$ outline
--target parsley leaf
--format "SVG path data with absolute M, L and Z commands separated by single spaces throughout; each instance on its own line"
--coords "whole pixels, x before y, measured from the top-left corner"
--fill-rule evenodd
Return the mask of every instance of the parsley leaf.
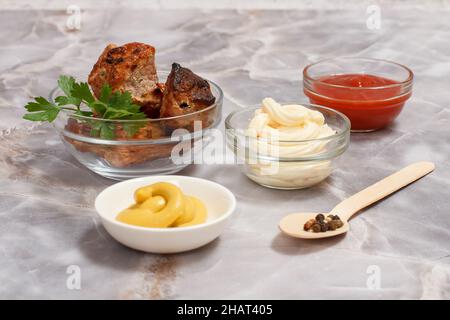
M 106 123 L 102 125 L 100 129 L 100 138 L 105 139 L 112 139 L 115 137 L 114 128 L 112 124 L 111 124 Z
M 25 105 L 25 109 L 29 112 L 23 116 L 24 119 L 32 121 L 44 121 L 51 122 L 55 120 L 61 110 L 65 109 L 70 110 L 77 114 L 88 117 L 116 120 L 138 120 L 147 118 L 146 114 L 141 111 L 139 105 L 134 104 L 130 92 L 113 91 L 109 85 L 104 85 L 98 99 L 92 94 L 89 85 L 85 82 L 77 82 L 73 77 L 61 75 L 58 80 L 58 85 L 64 94 L 55 98 L 55 103 L 49 101 L 42 97 L 35 97 L 34 100 Z M 118 124 L 99 121 L 89 121 L 92 136 L 98 136 L 105 139 L 113 139 L 115 136 L 115 129 Z M 136 122 L 122 124 L 122 126 L 129 136 L 133 136 L 146 123 Z M 81 104 L 89 108 L 89 111 L 80 109 Z
M 58 85 L 61 90 L 68 96 L 71 96 L 71 92 L 75 83 L 75 79 L 72 77 L 61 75 L 58 80 Z
M 104 103 L 108 103 L 108 101 L 111 95 L 112 91 L 111 87 L 107 85 L 104 85 L 102 88 L 101 93 L 99 99 L 100 101 Z
M 90 131 L 91 136 L 95 137 L 99 137 L 103 139 L 107 139 L 109 140 L 114 139 L 115 135 L 114 128 L 114 124 L 101 121 L 92 121 L 90 122 L 91 128 L 91 133 Z
M 98 117 L 104 118 L 104 115 L 107 108 L 107 104 L 98 100 L 89 104 L 89 106 Z
M 24 119 L 32 121 L 45 121 L 52 122 L 57 116 L 60 110 L 60 108 L 42 97 L 35 97 L 35 102 L 29 102 L 25 107 L 30 113 L 25 114 L 23 117 Z
M 55 109 L 51 109 L 46 111 L 37 112 L 29 113 L 24 115 L 23 118 L 24 119 L 31 121 L 46 121 L 51 122 L 55 120 L 60 110 L 56 108 Z
M 139 130 L 141 128 L 145 125 L 145 123 L 133 122 L 129 123 L 124 123 L 122 126 L 125 132 L 127 133 L 128 137 L 131 137 L 135 135 Z
M 72 104 L 76 106 L 80 106 L 82 100 L 80 98 L 72 96 L 72 91 L 76 82 L 75 83 L 75 78 L 62 75 L 61 75 L 58 80 L 58 85 L 61 90 L 67 95 L 65 96 L 59 96 L 55 98 L 55 102 L 57 102 L 60 106 L 65 105 Z
M 71 95 L 76 98 L 78 98 L 84 102 L 88 104 L 93 102 L 96 100 L 95 99 L 91 92 L 88 84 L 83 82 L 79 83 L 74 83 L 71 91 Z
M 140 106 L 133 103 L 131 95 L 128 91 L 121 93 L 123 92 L 117 91 L 113 92 L 109 85 L 104 85 L 102 88 L 99 100 L 96 100 L 89 104 L 90 107 L 104 119 L 118 119 L 131 120 L 146 119 L 146 114 L 140 111 Z

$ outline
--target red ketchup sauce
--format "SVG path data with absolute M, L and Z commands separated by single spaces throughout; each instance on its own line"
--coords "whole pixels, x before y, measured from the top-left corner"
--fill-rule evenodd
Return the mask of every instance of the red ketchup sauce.
M 379 129 L 388 125 L 396 118 L 401 111 L 405 102 L 411 95 L 411 91 L 402 94 L 402 87 L 398 81 L 378 76 L 367 74 L 341 74 L 335 75 L 325 76 L 313 81 L 311 89 L 304 87 L 304 92 L 310 99 L 311 103 L 326 106 L 337 110 L 345 114 L 351 120 L 351 130 L 367 131 Z

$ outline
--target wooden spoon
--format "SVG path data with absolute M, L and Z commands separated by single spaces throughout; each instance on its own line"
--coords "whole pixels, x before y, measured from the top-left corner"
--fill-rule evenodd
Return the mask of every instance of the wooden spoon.
M 284 217 L 279 224 L 281 231 L 290 236 L 299 238 L 310 239 L 316 239 L 330 237 L 345 233 L 349 230 L 349 225 L 348 220 L 356 213 L 360 210 L 380 200 L 420 178 L 433 171 L 436 166 L 430 162 L 418 162 L 404 168 L 361 191 L 346 199 L 333 208 L 329 214 L 338 215 L 344 224 L 341 228 L 331 231 L 315 233 L 311 231 L 304 231 L 304 224 L 310 219 L 314 219 L 317 213 L 295 213 Z

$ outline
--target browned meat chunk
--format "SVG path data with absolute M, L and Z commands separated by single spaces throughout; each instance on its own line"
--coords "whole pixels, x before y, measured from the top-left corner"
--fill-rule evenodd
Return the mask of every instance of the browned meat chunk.
M 106 145 L 93 144 L 65 137 L 66 141 L 70 142 L 79 152 L 88 152 L 96 154 L 100 157 L 105 159 L 111 166 L 120 168 L 142 163 L 146 161 L 161 158 L 169 158 L 173 147 L 176 144 L 172 143 L 151 145 L 110 146 Z M 163 131 L 149 122 L 138 130 L 132 137 L 129 137 L 127 132 L 119 125 L 114 129 L 116 140 L 140 140 L 161 138 L 163 135 Z M 89 137 L 91 134 L 92 127 L 87 124 L 80 123 L 73 119 L 69 119 L 65 129 L 76 134 Z
M 112 167 L 120 168 L 143 163 L 150 160 L 159 159 L 170 159 L 171 152 L 176 143 L 170 143 L 158 145 L 142 145 L 120 146 L 107 146 L 89 143 L 72 139 L 67 137 L 64 138 L 75 147 L 79 152 L 88 152 L 93 153 L 106 160 Z
M 130 92 L 135 103 L 141 106 L 142 111 L 146 113 L 151 118 L 158 118 L 161 104 L 162 92 L 158 80 L 155 64 L 155 48 L 146 44 L 136 42 L 132 42 L 119 47 L 114 44 L 110 44 L 106 47 L 93 68 L 89 76 L 88 81 L 96 97 L 99 97 L 102 88 L 104 84 L 109 84 L 113 91 Z
M 190 70 L 182 67 L 177 63 L 173 63 L 171 71 L 166 82 L 160 113 L 160 117 L 171 117 L 189 114 L 202 110 L 214 104 L 215 98 L 212 93 L 208 82 L 194 73 Z M 202 122 L 203 127 L 207 127 L 208 115 L 206 111 L 205 114 L 193 114 L 192 117 L 188 117 L 171 121 L 169 125 L 173 128 L 184 128 L 193 129 L 193 122 L 197 120 Z

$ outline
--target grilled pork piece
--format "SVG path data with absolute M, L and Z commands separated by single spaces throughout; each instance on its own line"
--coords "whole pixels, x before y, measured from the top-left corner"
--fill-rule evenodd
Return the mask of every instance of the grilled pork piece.
M 106 47 L 93 68 L 89 76 L 88 81 L 96 97 L 99 97 L 102 88 L 104 84 L 109 84 L 113 91 L 129 91 L 133 97 L 133 102 L 141 106 L 141 110 L 146 113 L 149 118 L 158 118 L 162 95 L 162 89 L 161 84 L 158 84 L 158 79 L 155 64 L 155 48 L 146 44 L 136 42 L 132 42 L 119 47 L 114 44 L 110 44 Z
M 188 69 L 183 67 L 177 63 L 173 63 L 171 71 L 167 79 L 165 86 L 160 113 L 160 117 L 172 117 L 184 115 L 196 112 L 204 109 L 214 104 L 215 98 L 211 92 L 210 86 L 208 82 Z M 207 127 L 210 123 L 209 118 L 209 113 L 205 112 L 181 119 L 171 120 L 168 124 L 172 129 L 183 128 L 192 129 L 194 126 L 193 121 L 201 121 L 203 128 Z

